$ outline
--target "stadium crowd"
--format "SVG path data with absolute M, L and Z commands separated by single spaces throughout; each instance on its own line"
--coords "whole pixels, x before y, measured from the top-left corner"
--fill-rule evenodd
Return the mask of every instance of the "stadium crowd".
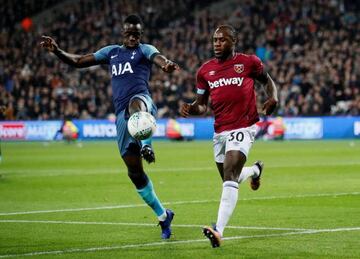
M 5 115 L 0 119 L 15 120 L 35 120 L 58 119 L 69 117 L 85 119 L 94 118 L 105 118 L 113 112 L 111 97 L 110 77 L 106 66 L 77 70 L 62 63 L 56 58 L 39 48 L 40 36 L 44 34 L 54 37 L 61 48 L 71 53 L 91 53 L 106 45 L 121 43 L 121 23 L 123 18 L 131 13 L 140 13 L 146 26 L 143 42 L 154 44 L 162 53 L 182 66 L 182 70 L 170 76 L 155 67 L 150 84 L 153 97 L 159 109 L 159 117 L 178 117 L 178 109 L 183 101 L 190 102 L 195 96 L 196 72 L 202 62 L 212 57 L 212 33 L 217 24 L 230 23 L 238 30 L 238 50 L 249 54 L 256 53 L 264 62 L 279 88 L 280 104 L 277 114 L 283 116 L 360 115 L 360 40 L 359 5 L 350 0 L 299 0 L 263 1 L 253 0 L 203 1 L 180 0 L 172 1 L 162 0 L 134 1 L 130 0 L 112 1 L 92 1 L 88 0 L 64 1 L 62 5 L 55 1 L 47 1 L 40 7 L 45 9 L 45 13 L 35 15 L 37 1 L 26 0 L 33 3 L 28 13 L 9 12 L 1 21 L 0 42 L 0 104 L 6 107 Z M 20 22 L 26 16 L 33 16 L 34 25 L 30 28 L 21 27 Z M 12 5 L 13 1 L 7 1 L 1 11 L 2 17 L 8 5 Z M 60 8 L 46 9 L 56 2 Z M 265 94 L 260 92 L 258 100 L 263 100 Z

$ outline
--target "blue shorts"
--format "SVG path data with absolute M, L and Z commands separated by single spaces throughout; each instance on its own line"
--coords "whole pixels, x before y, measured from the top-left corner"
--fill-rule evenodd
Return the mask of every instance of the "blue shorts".
M 128 109 L 125 109 L 118 114 L 116 119 L 117 137 L 118 146 L 120 153 L 122 157 L 126 155 L 136 155 L 140 156 L 141 145 L 141 141 L 134 139 L 129 133 L 127 127 L 127 122 L 129 118 L 129 114 Z M 155 117 L 157 112 L 157 109 L 150 96 L 142 94 L 138 94 L 133 96 L 130 100 L 129 104 L 135 99 L 140 99 L 145 103 L 147 111 Z

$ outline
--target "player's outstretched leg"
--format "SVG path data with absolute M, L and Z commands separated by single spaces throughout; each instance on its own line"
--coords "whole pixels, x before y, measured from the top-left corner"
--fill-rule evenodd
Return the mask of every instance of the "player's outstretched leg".
M 264 163 L 261 161 L 256 161 L 254 164 L 258 169 L 259 172 L 252 177 L 250 183 L 250 187 L 251 185 L 252 190 L 256 190 L 259 189 L 260 185 L 260 180 L 264 167 Z
M 162 232 L 160 236 L 164 239 L 169 239 L 172 233 L 171 226 L 172 221 L 174 217 L 174 212 L 168 209 L 165 209 L 158 198 L 155 192 L 151 181 L 149 179 L 147 184 L 144 188 L 136 190 L 143 199 L 153 210 L 157 216 L 159 220 L 159 224 L 161 227 Z
M 171 223 L 175 214 L 171 210 L 165 209 L 156 194 L 152 183 L 144 171 L 142 166 L 141 157 L 139 156 L 132 156 L 128 155 L 123 157 L 124 160 L 128 168 L 128 175 L 131 180 L 135 186 L 138 193 L 148 206 L 152 208 L 158 219 L 162 228 L 162 232 L 161 237 L 165 239 L 170 238 L 171 234 Z
M 171 225 L 173 219 L 175 214 L 174 213 L 174 212 L 169 209 L 166 209 L 166 219 L 163 221 L 159 221 L 159 225 L 161 226 L 162 233 L 161 235 L 162 239 L 169 239 L 172 234 Z
M 216 229 L 216 227 L 214 223 L 212 227 L 207 226 L 203 228 L 203 233 L 210 241 L 213 248 L 219 247 L 221 244 L 221 235 Z

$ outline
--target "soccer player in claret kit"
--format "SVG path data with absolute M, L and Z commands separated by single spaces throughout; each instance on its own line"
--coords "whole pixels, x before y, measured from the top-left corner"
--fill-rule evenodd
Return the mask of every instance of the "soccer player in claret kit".
M 263 106 L 263 111 L 266 115 L 270 115 L 276 107 L 278 100 L 276 87 L 269 74 L 265 72 L 262 62 L 254 55 L 247 55 L 235 52 L 236 32 L 232 26 L 222 25 L 215 30 L 213 37 L 213 45 L 215 57 L 202 65 L 197 74 L 197 93 L 196 100 L 190 104 L 184 103 L 180 109 L 180 113 L 183 117 L 202 114 L 206 112 L 209 97 L 215 118 L 213 143 L 214 147 L 214 156 L 217 167 L 223 182 L 223 187 L 216 224 L 211 227 L 204 227 L 203 233 L 210 240 L 212 247 L 219 247 L 224 230 L 235 208 L 238 198 L 238 185 L 250 177 L 252 190 L 257 190 L 260 185 L 260 177 L 263 170 L 263 162 L 257 160 L 252 167 L 244 167 L 251 147 L 254 141 L 256 130 L 256 123 L 259 119 L 256 104 L 254 81 L 256 80 L 264 86 L 268 96 L 267 100 Z
M 157 109 L 150 96 L 148 80 L 149 82 L 152 62 L 154 63 L 164 71 L 170 73 L 179 69 L 179 66 L 165 57 L 152 45 L 140 43 L 144 25 L 140 17 L 136 15 L 130 15 L 125 20 L 123 26 L 123 45 L 110 45 L 103 48 L 94 53 L 83 55 L 76 55 L 68 53 L 60 49 L 54 39 L 47 36 L 43 36 L 43 41 L 40 43 L 42 47 L 52 52 L 61 60 L 67 64 L 79 68 L 88 67 L 101 64 L 105 64 L 109 65 L 109 71 L 111 75 L 111 79 L 113 98 L 116 116 L 117 138 L 119 150 L 123 160 L 127 167 L 129 177 L 135 186 L 138 193 L 142 198 L 152 209 L 156 215 L 162 230 L 161 237 L 167 240 L 171 235 L 171 223 L 175 214 L 170 210 L 165 209 L 156 195 L 151 181 L 143 170 L 142 157 L 149 163 L 154 162 L 155 158 L 150 139 L 139 141 L 131 137 L 127 129 L 127 122 L 130 116 L 136 112 L 141 111 L 150 112 L 154 117 Z

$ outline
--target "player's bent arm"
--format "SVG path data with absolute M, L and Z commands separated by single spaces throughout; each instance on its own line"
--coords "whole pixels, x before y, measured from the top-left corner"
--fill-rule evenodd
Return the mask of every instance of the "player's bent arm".
M 265 85 L 265 90 L 268 96 L 272 98 L 278 102 L 278 97 L 277 88 L 273 80 L 269 74 L 267 73 L 266 72 L 267 79 L 267 83 Z
M 204 93 L 206 94 L 197 94 L 196 100 L 191 104 L 190 103 L 189 114 L 192 115 L 199 115 L 203 114 L 207 111 L 208 95 L 208 94 Z
M 167 59 L 167 58 L 159 53 L 157 53 L 154 57 L 152 61 L 158 66 L 161 67 L 165 66 Z
M 92 54 L 81 55 L 71 54 L 64 51 L 60 49 L 55 49 L 53 53 L 61 60 L 65 63 L 69 65 L 77 68 L 81 68 L 88 67 L 100 64 L 102 62 L 100 62 L 96 60 L 94 55 Z
M 264 104 L 263 107 L 263 112 L 265 115 L 269 115 L 273 113 L 278 103 L 278 95 L 276 86 L 273 80 L 269 74 L 265 72 L 264 73 L 260 75 L 255 79 L 258 81 L 263 85 L 267 94 L 268 98 Z
M 257 81 L 261 83 L 264 87 L 268 97 L 271 98 L 276 99 L 274 100 L 278 101 L 277 89 L 275 84 L 273 80 L 270 75 L 266 72 L 264 72 L 255 78 Z
M 164 56 L 160 54 L 156 54 L 153 59 L 153 63 L 154 63 L 161 68 L 162 68 L 163 71 L 170 73 L 174 71 L 174 70 L 178 70 L 180 69 L 179 65 L 172 61 L 168 59 Z
M 197 94 L 196 100 L 192 103 L 191 104 L 187 103 L 182 104 L 181 108 L 180 109 L 180 114 L 181 116 L 186 118 L 187 117 L 190 115 L 200 115 L 205 113 L 207 109 L 208 95 L 202 94 Z

